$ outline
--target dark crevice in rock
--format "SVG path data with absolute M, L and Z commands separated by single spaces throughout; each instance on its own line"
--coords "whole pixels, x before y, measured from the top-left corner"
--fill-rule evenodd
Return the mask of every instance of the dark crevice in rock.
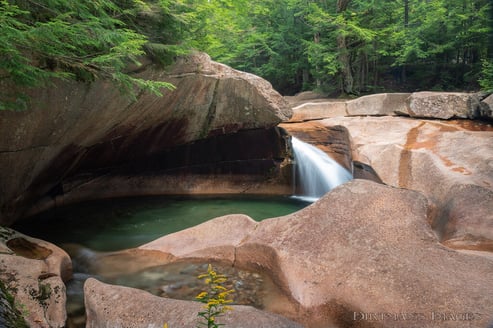
M 37 145 L 31 147 L 19 149 L 13 150 L 0 150 L 0 154 L 17 153 L 21 152 L 34 150 L 46 148 L 51 147 L 48 145 Z
M 376 171 L 369 165 L 358 161 L 353 161 L 353 177 L 356 179 L 364 179 L 373 181 L 379 183 L 383 184 L 383 182 Z

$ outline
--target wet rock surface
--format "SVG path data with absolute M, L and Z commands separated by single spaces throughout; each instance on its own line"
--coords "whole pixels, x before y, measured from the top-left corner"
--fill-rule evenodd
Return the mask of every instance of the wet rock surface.
M 424 194 L 432 205 L 433 214 L 430 223 L 443 242 L 452 248 L 485 251 L 491 251 L 492 233 L 490 209 L 493 181 L 493 149 L 490 144 L 493 137 L 493 127 L 490 123 L 468 120 L 428 120 L 411 118 L 384 116 L 386 117 L 338 117 L 310 122 L 298 123 L 285 123 L 281 126 L 290 132 L 304 131 L 307 140 L 316 140 L 321 137 L 319 131 L 341 126 L 348 130 L 353 161 L 353 172 L 356 178 L 364 178 L 394 186 L 418 191 Z
M 305 142 L 315 146 L 326 153 L 343 167 L 350 172 L 352 171 L 352 157 L 350 136 L 348 130 L 343 126 L 324 126 L 317 121 L 294 124 L 280 124 L 280 126 L 290 134 Z
M 165 323 L 170 327 L 180 327 L 187 328 L 196 327 L 198 322 L 197 313 L 203 309 L 203 305 L 197 302 L 183 301 L 157 297 L 143 291 L 119 286 L 114 286 L 102 283 L 94 279 L 88 279 L 84 285 L 87 320 L 87 327 L 162 327 Z M 217 318 L 217 322 L 231 327 L 246 328 L 272 327 L 287 328 L 298 328 L 302 326 L 281 316 L 258 310 L 252 307 L 237 305 L 232 310 Z
M 135 288 L 146 291 L 153 295 L 176 300 L 195 301 L 197 295 L 208 288 L 204 282 L 197 277 L 207 271 L 208 263 L 186 261 L 151 267 L 143 270 L 126 274 L 117 274 L 110 276 L 78 273 L 74 275 L 74 279 L 67 284 L 67 310 L 71 327 L 84 327 L 85 321 L 83 286 L 86 280 L 90 278 L 95 278 L 105 283 Z M 260 309 L 264 309 L 269 299 L 273 297 L 281 297 L 281 293 L 267 275 L 245 270 L 241 270 L 225 264 L 213 263 L 213 270 L 227 277 L 227 281 L 221 286 L 234 291 L 231 295 L 232 305 L 247 305 Z
M 193 301 L 198 294 L 208 288 L 202 280 L 198 279 L 199 275 L 206 273 L 208 264 L 192 263 L 181 263 L 179 262 L 152 268 L 130 275 L 124 275 L 117 278 L 108 280 L 109 283 L 119 285 L 137 288 L 147 291 L 154 295 L 168 298 Z M 215 263 L 212 268 L 217 272 L 226 276 L 228 280 L 222 285 L 229 290 L 235 290 L 231 296 L 232 304 L 241 305 L 249 305 L 261 309 L 265 307 L 263 303 L 267 293 L 266 278 L 258 273 L 239 269 L 228 266 Z
M 307 327 L 352 327 L 394 327 L 397 320 L 400 327 L 457 327 L 458 319 L 462 327 L 484 327 L 493 319 L 492 280 L 493 261 L 486 257 L 458 252 L 442 245 L 430 226 L 433 212 L 427 199 L 419 192 L 386 186 L 363 180 L 353 180 L 331 191 L 314 204 L 287 216 L 265 220 L 248 229 L 231 223 L 236 221 L 235 216 L 226 216 L 157 240 L 141 247 L 141 250 L 160 251 L 180 259 L 201 259 L 205 262 L 222 258 L 236 267 L 248 270 L 265 272 L 280 289 L 284 297 L 284 306 L 268 308 L 270 312 L 281 314 Z M 86 313 L 101 313 L 103 307 L 98 302 L 86 303 Z M 127 308 L 139 308 L 138 300 L 129 299 L 121 302 Z M 219 235 L 239 237 L 216 242 Z M 229 255 L 228 249 L 234 250 L 232 259 Z M 184 248 L 178 239 L 188 245 Z M 94 297 L 100 297 L 94 289 Z

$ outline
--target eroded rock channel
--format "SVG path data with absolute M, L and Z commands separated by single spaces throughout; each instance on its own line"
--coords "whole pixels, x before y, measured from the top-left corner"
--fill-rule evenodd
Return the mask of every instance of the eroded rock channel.
M 238 305 L 223 321 L 229 327 L 396 327 L 457 327 L 484 327 L 493 322 L 492 190 L 493 184 L 493 129 L 487 120 L 491 112 L 480 95 L 447 93 L 382 94 L 346 101 L 290 99 L 291 105 L 262 79 L 213 62 L 204 53 L 183 58 L 165 72 L 149 63 L 138 76 L 165 80 L 178 86 L 161 98 L 143 94 L 133 103 L 103 81 L 84 87 L 74 82 L 32 91 L 33 110 L 25 112 L 0 112 L 0 158 L 1 170 L 0 219 L 4 226 L 57 205 L 91 199 L 138 195 L 237 193 L 288 195 L 293 192 L 290 135 L 301 137 L 329 153 L 357 178 L 330 191 L 313 204 L 293 213 L 257 222 L 245 215 L 231 214 L 162 237 L 138 247 L 97 255 L 102 273 L 106 264 L 120 264 L 120 268 L 156 277 L 159 267 L 181 263 L 219 263 L 235 270 L 226 272 L 231 276 L 242 275 L 253 286 L 265 279 L 271 281 L 283 306 L 267 306 L 257 294 L 257 307 Z M 72 278 L 70 257 L 65 251 L 47 242 L 2 227 L 0 279 L 30 311 L 25 318 L 31 327 L 62 327 L 67 324 L 65 283 Z M 91 278 L 84 285 L 87 327 L 163 327 L 194 327 L 199 304 L 172 296 L 178 285 L 161 284 L 155 295 Z M 252 297 L 247 291 L 241 297 Z

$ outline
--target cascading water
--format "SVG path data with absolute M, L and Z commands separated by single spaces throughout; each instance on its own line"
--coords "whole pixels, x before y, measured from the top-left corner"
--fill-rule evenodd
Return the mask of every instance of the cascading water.
M 295 196 L 308 201 L 315 201 L 329 191 L 337 186 L 346 182 L 353 178 L 351 173 L 331 158 L 324 152 L 315 146 L 308 144 L 294 137 L 291 139 L 295 163 L 295 189 L 297 194 Z

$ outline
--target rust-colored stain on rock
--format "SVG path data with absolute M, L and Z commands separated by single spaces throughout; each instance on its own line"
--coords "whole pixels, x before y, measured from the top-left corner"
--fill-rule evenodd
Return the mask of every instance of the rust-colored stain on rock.
M 476 132 L 493 131 L 493 125 L 481 122 L 466 120 L 452 120 L 450 121 L 423 121 L 417 126 L 409 130 L 401 155 L 399 167 L 399 186 L 407 186 L 409 183 L 408 179 L 411 175 L 409 172 L 411 165 L 412 150 L 425 149 L 430 151 L 440 159 L 445 166 L 449 167 L 453 171 L 465 175 L 471 175 L 473 172 L 462 166 L 458 165 L 438 151 L 437 146 L 440 137 L 445 132 L 467 131 Z M 424 125 L 429 125 L 435 128 L 433 132 L 422 133 Z

